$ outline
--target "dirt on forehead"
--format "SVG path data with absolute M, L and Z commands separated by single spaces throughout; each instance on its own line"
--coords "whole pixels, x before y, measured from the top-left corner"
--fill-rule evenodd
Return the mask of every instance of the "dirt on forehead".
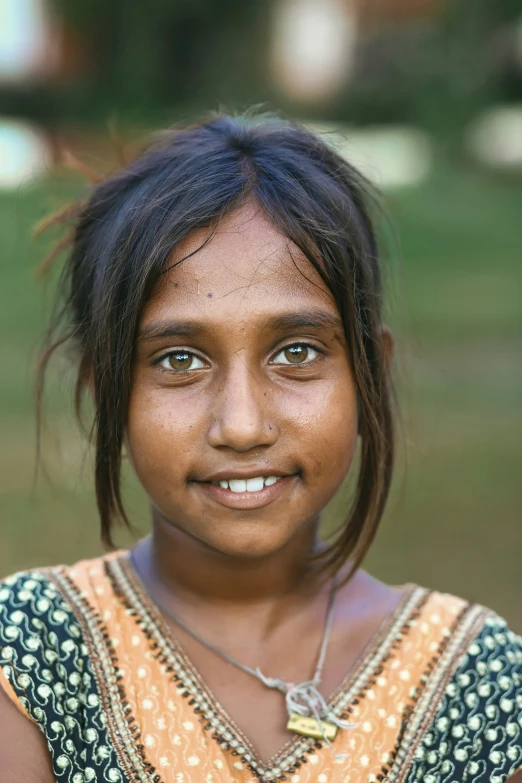
M 279 230 L 258 205 L 250 203 L 223 217 L 215 228 L 205 227 L 192 232 L 171 254 L 164 274 L 158 280 L 152 296 L 166 295 L 175 299 L 177 294 L 186 299 L 187 295 L 216 300 L 225 297 L 232 297 L 244 303 L 246 297 L 258 294 L 278 299 L 305 292 L 319 298 L 322 302 L 333 301 L 331 293 L 317 271 L 302 251 Z

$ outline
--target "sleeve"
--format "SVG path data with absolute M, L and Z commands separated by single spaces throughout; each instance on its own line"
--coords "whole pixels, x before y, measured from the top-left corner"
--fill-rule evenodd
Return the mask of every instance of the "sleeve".
M 127 781 L 108 735 L 98 687 L 80 625 L 72 608 L 63 597 L 54 581 L 43 571 L 18 572 L 0 583 L 0 685 L 26 716 L 38 724 L 46 739 L 50 752 L 54 774 L 59 783 L 75 783 L 79 781 Z
M 417 750 L 414 761 L 405 782 L 422 781 L 426 783 L 503 783 L 522 767 L 522 638 L 507 627 L 505 620 L 491 613 L 459 664 L 448 684 L 434 719 Z
M 65 685 L 74 669 L 79 671 L 83 668 L 80 660 L 72 661 L 64 652 L 72 652 L 71 637 L 77 630 L 66 610 L 54 585 L 38 572 L 20 572 L 0 582 L 0 665 L 3 683 L 7 683 L 6 693 L 28 717 L 40 725 L 44 730 L 53 711 L 60 711 Z M 73 676 L 71 685 L 76 682 Z
M 22 704 L 18 696 L 2 666 L 0 666 L 0 687 L 10 700 L 25 717 L 34 722 L 27 710 Z M 0 654 L 1 656 L 1 649 Z

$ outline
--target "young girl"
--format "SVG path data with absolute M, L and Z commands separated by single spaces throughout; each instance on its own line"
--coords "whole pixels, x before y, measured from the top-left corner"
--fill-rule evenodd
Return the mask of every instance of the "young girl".
M 389 374 L 393 338 L 381 319 L 381 277 L 365 182 L 355 170 L 323 142 L 299 126 L 272 118 L 240 119 L 218 115 L 198 125 L 167 133 L 127 168 L 94 187 L 87 202 L 78 208 L 71 250 L 61 279 L 65 288 L 64 331 L 47 350 L 71 339 L 78 354 L 77 399 L 85 392 L 94 400 L 95 482 L 103 542 L 111 546 L 114 522 L 125 515 L 120 485 L 121 460 L 127 456 L 150 501 L 153 532 L 131 548 L 77 563 L 17 573 L 0 584 L 0 782 L 247 783 L 284 780 L 299 783 L 520 781 L 522 764 L 522 642 L 492 610 L 412 584 L 389 587 L 360 569 L 380 522 L 392 475 L 394 440 Z M 321 513 L 352 468 L 356 473 L 353 504 L 335 539 L 324 545 L 317 537 Z

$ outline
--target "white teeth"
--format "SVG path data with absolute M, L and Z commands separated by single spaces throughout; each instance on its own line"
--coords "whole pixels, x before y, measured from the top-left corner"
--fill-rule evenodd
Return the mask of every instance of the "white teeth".
M 235 479 L 228 482 L 230 491 L 238 493 L 247 491 L 247 482 L 248 481 L 244 480 Z
M 228 489 L 233 492 L 238 493 L 247 491 L 250 492 L 257 492 L 262 490 L 264 486 L 270 486 L 276 483 L 281 476 L 270 476 L 268 477 L 257 477 L 245 480 L 239 479 L 233 479 L 228 481 L 224 480 L 211 483 L 219 484 L 224 489 Z
M 254 492 L 262 490 L 264 486 L 264 479 L 261 477 L 255 477 L 257 478 L 247 479 L 246 484 L 246 490 L 249 492 Z

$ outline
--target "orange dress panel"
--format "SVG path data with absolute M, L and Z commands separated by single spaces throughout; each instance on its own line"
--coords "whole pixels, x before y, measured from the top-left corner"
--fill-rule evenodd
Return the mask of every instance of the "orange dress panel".
M 397 758 L 394 749 L 403 746 L 405 755 L 415 753 L 415 737 L 405 743 L 400 741 L 409 731 L 422 733 L 423 727 L 434 717 L 417 702 L 431 689 L 443 689 L 450 674 L 440 664 L 448 645 L 463 644 L 476 633 L 477 618 L 470 617 L 468 624 L 462 624 L 462 615 L 468 605 L 461 599 L 407 584 L 400 604 L 374 636 L 364 654 L 328 702 L 338 713 L 357 725 L 353 729 L 339 730 L 332 746 L 297 736 L 267 763 L 256 757 L 255 749 L 212 696 L 143 589 L 128 560 L 125 549 L 96 559 L 80 561 L 71 567 L 61 566 L 44 570 L 74 610 L 85 639 L 102 698 L 102 706 L 113 743 L 120 748 L 121 758 L 129 758 L 129 778 L 144 762 L 156 770 L 161 780 L 176 783 L 254 783 L 279 779 L 283 774 L 290 783 L 355 783 L 381 780 L 396 769 L 407 767 L 408 758 Z M 15 692 L 0 668 L 0 683 L 20 709 L 24 710 Z M 436 661 L 440 669 L 436 683 L 430 680 Z M 458 640 L 453 629 L 460 622 Z

